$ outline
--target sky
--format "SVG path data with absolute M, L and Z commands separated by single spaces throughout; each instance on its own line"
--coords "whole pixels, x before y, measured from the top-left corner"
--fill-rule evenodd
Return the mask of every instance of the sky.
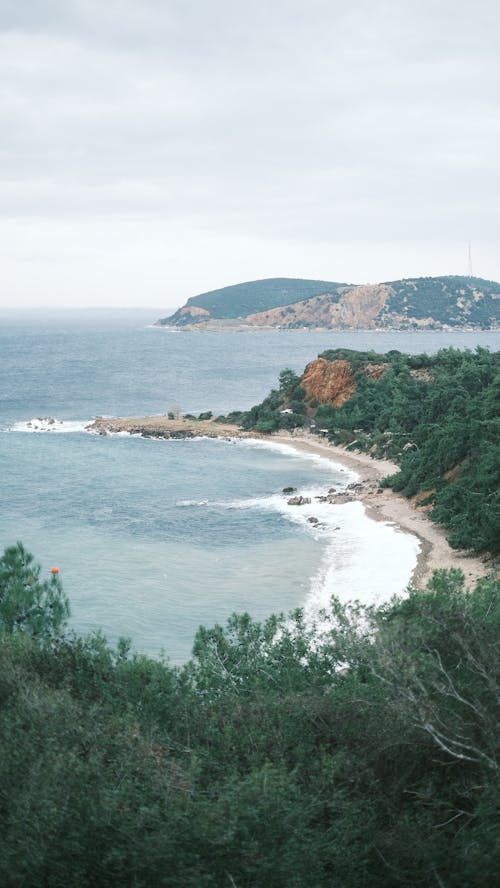
M 0 0 L 0 308 L 156 307 L 167 312 L 194 294 L 238 282 L 269 277 L 302 277 L 354 283 L 375 282 L 422 275 L 467 274 L 467 244 L 472 243 L 473 273 L 500 281 L 499 185 L 500 129 L 500 4 L 493 0 L 309 0 Z

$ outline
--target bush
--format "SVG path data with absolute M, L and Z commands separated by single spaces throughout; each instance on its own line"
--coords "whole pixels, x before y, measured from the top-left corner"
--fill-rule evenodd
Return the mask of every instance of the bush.
M 0 630 L 10 634 L 25 633 L 41 641 L 55 638 L 62 630 L 69 615 L 69 604 L 58 575 L 53 572 L 50 581 L 41 579 L 41 566 L 34 562 L 33 555 L 26 551 L 19 541 L 16 545 L 6 548 L 0 560 Z

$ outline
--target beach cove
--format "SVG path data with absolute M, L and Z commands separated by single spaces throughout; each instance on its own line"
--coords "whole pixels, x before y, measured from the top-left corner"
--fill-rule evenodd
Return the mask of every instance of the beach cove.
M 317 435 L 303 431 L 290 433 L 281 432 L 266 436 L 242 430 L 230 424 L 217 423 L 211 420 L 194 421 L 180 418 L 176 420 L 156 416 L 137 418 L 98 418 L 88 427 L 89 431 L 105 434 L 127 433 L 154 437 L 177 438 L 206 437 L 228 439 L 259 439 L 263 442 L 280 443 L 304 454 L 313 455 L 330 460 L 333 464 L 348 469 L 359 483 L 351 483 L 348 493 L 329 498 L 332 505 L 356 501 L 361 503 L 370 519 L 391 525 L 399 532 L 417 537 L 419 544 L 418 559 L 407 584 L 423 589 L 435 570 L 457 568 L 463 571 L 468 586 L 472 586 L 480 578 L 487 575 L 491 569 L 486 561 L 476 555 L 450 548 L 444 531 L 428 517 L 428 509 L 388 488 L 379 488 L 378 481 L 398 472 L 397 464 L 388 460 L 372 458 L 369 454 L 350 450 L 331 444 Z
M 430 520 L 426 509 L 417 506 L 414 502 L 388 488 L 374 489 L 374 484 L 398 471 L 398 465 L 388 460 L 374 459 L 367 453 L 348 451 L 344 448 L 319 440 L 314 436 L 281 434 L 277 438 L 302 452 L 317 453 L 355 472 L 362 483 L 362 488 L 353 495 L 362 502 L 369 517 L 374 520 L 391 523 L 402 532 L 411 533 L 419 539 L 421 546 L 416 565 L 411 577 L 411 584 L 418 588 L 424 588 L 435 570 L 457 568 L 463 571 L 467 586 L 473 586 L 477 580 L 491 572 L 491 568 L 486 561 L 475 555 L 450 548 L 443 529 Z
M 323 439 L 259 438 L 253 432 L 240 436 L 232 425 L 223 439 L 221 424 L 193 425 L 187 436 L 183 425 L 179 437 L 159 438 L 154 425 L 171 413 L 184 416 L 210 410 L 216 415 L 248 409 L 270 391 L 284 366 L 301 372 L 308 361 L 328 347 L 432 353 L 444 346 L 498 348 L 498 335 L 492 332 L 374 333 L 221 333 L 201 336 L 149 327 L 150 312 L 122 314 L 14 317 L 0 328 L 0 362 L 4 391 L 0 420 L 3 508 L 0 517 L 0 542 L 3 548 L 21 540 L 50 576 L 50 567 L 57 565 L 72 607 L 71 628 L 80 634 L 101 630 L 112 644 L 121 636 L 131 637 L 134 651 L 157 657 L 162 650 L 176 663 L 186 662 L 199 625 L 224 624 L 232 612 L 248 612 L 257 620 L 302 606 L 312 613 L 328 605 L 330 595 L 376 603 L 404 590 L 426 548 L 424 533 L 440 530 L 402 501 L 404 531 L 385 509 L 383 520 L 375 520 L 389 490 L 360 502 L 364 491 L 350 491 L 351 501 L 343 505 L 315 499 L 364 477 L 357 454 L 335 453 Z M 151 418 L 149 428 L 119 429 L 109 436 L 85 431 L 97 416 Z M 292 506 L 281 490 L 291 485 L 312 502 L 303 506 Z M 453 551 L 449 563 L 462 566 L 467 577 L 471 561 L 457 562 Z M 420 534 L 415 515 L 424 523 Z

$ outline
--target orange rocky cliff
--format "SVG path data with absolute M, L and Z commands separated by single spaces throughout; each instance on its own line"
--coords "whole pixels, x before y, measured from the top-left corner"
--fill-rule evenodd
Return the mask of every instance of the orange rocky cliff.
M 308 396 L 323 404 L 329 403 L 336 407 L 340 407 L 343 403 L 351 398 L 355 389 L 354 375 L 349 363 L 344 360 L 329 361 L 323 358 L 318 358 L 307 365 L 301 380 L 301 384 Z
M 336 408 L 340 407 L 351 398 L 355 390 L 355 377 L 351 366 L 347 360 L 336 360 L 330 361 L 321 357 L 307 364 L 300 383 L 309 398 L 313 399 L 322 404 L 331 404 Z M 371 379 L 379 379 L 385 370 L 384 365 L 368 364 L 363 369 L 364 374 Z

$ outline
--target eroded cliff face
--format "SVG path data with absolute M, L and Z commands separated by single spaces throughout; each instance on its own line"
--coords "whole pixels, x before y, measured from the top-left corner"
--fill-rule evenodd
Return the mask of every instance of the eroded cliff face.
M 369 328 L 375 326 L 375 320 L 386 303 L 392 289 L 386 285 L 361 285 L 344 294 L 336 305 L 332 306 L 331 317 L 331 325 L 335 327 L 354 327 Z
M 316 326 L 339 329 L 346 328 L 357 328 L 368 329 L 376 326 L 375 321 L 392 292 L 390 286 L 382 285 L 364 285 L 348 289 L 341 295 L 328 293 L 286 306 L 250 315 L 246 319 L 247 323 L 257 326 L 276 326 L 287 327 Z
M 355 389 L 355 377 L 351 366 L 348 361 L 342 360 L 331 361 L 320 357 L 307 365 L 301 379 L 301 384 L 309 398 L 315 399 L 319 404 L 330 404 L 336 408 L 340 407 L 353 396 Z M 386 365 L 382 364 L 367 364 L 362 370 L 368 378 L 377 380 L 382 376 Z
M 344 360 L 329 361 L 323 358 L 318 358 L 307 365 L 302 376 L 301 384 L 308 396 L 323 404 L 329 403 L 336 407 L 340 407 L 343 403 L 351 398 L 355 390 L 355 380 L 350 364 Z
M 195 305 L 187 306 L 179 310 L 179 317 L 187 320 L 191 320 L 195 321 L 197 319 L 208 320 L 210 316 L 210 312 L 203 308 L 199 307 Z

